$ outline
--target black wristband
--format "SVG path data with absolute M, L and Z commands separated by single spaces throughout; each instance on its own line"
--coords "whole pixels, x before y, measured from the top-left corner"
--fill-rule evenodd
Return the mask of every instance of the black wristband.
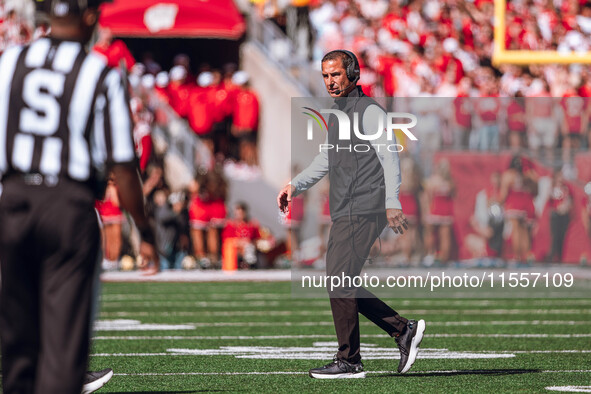
M 146 226 L 139 228 L 138 226 L 139 234 L 140 232 L 141 241 L 153 245 L 155 245 L 155 236 L 151 226 L 147 225 Z

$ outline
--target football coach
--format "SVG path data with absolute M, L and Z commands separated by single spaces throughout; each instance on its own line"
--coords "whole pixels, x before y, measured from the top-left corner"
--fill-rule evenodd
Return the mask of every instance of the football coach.
M 326 275 L 353 278 L 359 275 L 374 243 L 387 223 L 395 233 L 402 234 L 408 227 L 398 197 L 401 180 L 398 154 L 387 149 L 376 148 L 380 143 L 387 144 L 386 133 L 382 133 L 382 140 L 378 140 L 368 152 L 357 152 L 353 149 L 322 149 L 309 166 L 280 191 L 277 200 L 280 210 L 287 211 L 290 199 L 310 188 L 328 173 L 330 184 L 329 202 L 332 225 L 328 242 L 326 261 Z M 425 328 L 424 320 L 407 320 L 363 287 L 343 287 L 328 289 L 332 313 L 339 347 L 332 363 L 309 371 L 310 377 L 323 379 L 342 378 L 361 378 L 365 377 L 360 351 L 359 312 L 395 339 L 400 351 L 399 373 L 406 373 L 414 363 Z M 379 117 L 386 117 L 385 111 L 376 101 L 365 95 L 357 83 L 361 74 L 358 60 L 352 52 L 345 50 L 333 50 L 322 58 L 322 74 L 327 92 L 335 100 L 332 108 L 345 112 L 353 125 L 354 113 L 358 113 L 360 122 L 359 130 L 365 134 L 374 133 L 380 126 Z M 334 114 L 328 120 L 327 146 L 339 146 L 338 120 Z M 351 133 L 351 146 L 365 143 L 359 137 Z
M 51 36 L 33 41 L 30 45 L 9 47 L 0 58 L 0 175 L 3 189 L 0 198 L 0 260 L 1 266 L 0 323 L 3 393 L 19 393 L 80 394 L 88 361 L 91 324 L 91 297 L 100 248 L 100 234 L 93 202 L 104 193 L 107 173 L 112 172 L 117 184 L 121 207 L 130 213 L 141 234 L 140 253 L 145 260 L 159 264 L 154 248 L 154 234 L 146 216 L 132 137 L 132 122 L 125 85 L 119 71 L 109 68 L 102 57 L 85 49 L 98 21 L 100 0 L 46 0 L 45 5 L 49 7 Z

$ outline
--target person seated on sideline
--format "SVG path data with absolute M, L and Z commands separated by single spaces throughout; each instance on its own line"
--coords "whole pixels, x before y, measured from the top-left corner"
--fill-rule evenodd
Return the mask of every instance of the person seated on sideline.
M 245 202 L 240 202 L 235 205 L 232 220 L 228 221 L 222 232 L 223 256 L 223 267 L 236 267 L 240 265 L 241 268 L 248 268 L 256 264 L 257 260 L 257 255 L 256 241 L 261 238 L 261 234 L 259 224 L 255 221 L 250 219 L 249 214 L 249 207 Z

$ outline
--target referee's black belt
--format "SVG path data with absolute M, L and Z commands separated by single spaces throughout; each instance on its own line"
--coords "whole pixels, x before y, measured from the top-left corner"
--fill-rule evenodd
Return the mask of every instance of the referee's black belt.
M 28 186 L 38 186 L 53 187 L 57 186 L 60 182 L 60 177 L 53 175 L 44 175 L 40 173 L 10 173 L 3 176 L 3 181 L 18 181 L 23 183 Z

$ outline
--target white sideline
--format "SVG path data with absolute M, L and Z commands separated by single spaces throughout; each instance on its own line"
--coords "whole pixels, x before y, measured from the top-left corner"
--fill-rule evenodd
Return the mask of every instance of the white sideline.
M 256 281 L 279 282 L 290 282 L 293 274 L 297 281 L 302 275 L 321 276 L 325 275 L 324 270 L 298 270 L 284 269 L 270 269 L 268 270 L 249 270 L 229 271 L 207 270 L 167 270 L 153 276 L 146 276 L 140 271 L 119 271 L 105 272 L 101 274 L 101 280 L 108 282 L 218 282 L 245 282 Z M 366 270 L 367 275 L 374 275 L 384 278 L 388 276 L 413 275 L 426 276 L 428 272 L 444 271 L 450 275 L 460 275 L 469 271 L 479 274 L 488 272 L 503 273 L 509 274 L 517 271 L 526 273 L 533 272 L 566 273 L 571 273 L 576 280 L 591 280 L 591 270 L 572 264 L 560 264 L 525 268 L 484 269 L 473 269 L 469 267 L 457 267 L 441 268 L 436 270 L 432 269 L 380 268 Z M 324 289 L 317 289 L 312 289 L 318 292 Z
M 167 270 L 153 276 L 145 276 L 141 271 L 130 271 L 126 272 L 122 271 L 105 272 L 101 274 L 101 281 L 106 282 L 205 282 L 245 282 L 258 281 L 281 282 L 291 280 L 291 270 L 263 270 L 241 271 L 194 270 L 192 271 L 180 270 Z
M 167 301 L 133 301 L 129 302 L 123 301 L 105 301 L 100 304 L 102 309 L 142 307 L 166 307 L 215 308 L 227 308 L 232 307 L 243 308 L 248 306 L 255 307 L 325 307 L 329 307 L 329 300 L 315 300 L 305 301 L 299 300 L 267 301 L 263 300 L 249 301 Z M 426 314 L 475 315 L 509 315 L 548 314 L 553 315 L 572 314 L 576 315 L 581 314 L 591 314 L 591 309 L 528 309 L 508 308 L 486 309 L 443 309 L 436 307 L 430 309 L 422 308 L 424 309 L 412 308 L 410 309 L 396 308 L 402 312 L 418 314 Z
M 568 392 L 586 392 L 591 393 L 591 386 L 549 386 L 545 389 L 551 391 Z
M 100 331 L 139 331 L 162 330 L 170 331 L 187 330 L 192 330 L 201 327 L 304 327 L 333 326 L 334 322 L 326 321 L 290 322 L 187 322 L 180 324 L 141 323 L 139 320 L 125 319 L 116 319 L 114 320 L 98 320 L 95 324 L 95 330 Z M 439 334 L 442 335 L 470 335 L 470 337 L 474 335 L 506 335 L 504 334 Z M 588 334 L 538 334 L 541 335 L 568 335 L 565 337 L 570 337 L 570 335 L 583 335 L 583 337 Z M 359 322 L 363 326 L 370 326 L 374 323 L 367 322 Z M 516 338 L 523 337 L 520 335 L 539 335 L 537 334 L 514 334 Z M 487 325 L 487 322 L 483 322 L 482 325 Z M 583 324 L 589 324 L 588 321 Z M 525 322 L 524 325 L 529 325 Z M 449 326 L 445 323 L 444 326 Z M 436 326 L 439 324 L 432 324 Z
M 513 355 L 511 354 L 548 354 L 557 353 L 580 354 L 584 354 L 591 353 L 591 350 L 548 350 L 526 351 L 509 351 L 505 350 L 495 351 L 490 351 L 484 350 L 475 352 L 486 354 Z M 99 353 L 91 354 L 91 357 L 142 357 L 165 356 L 195 356 L 196 354 L 187 352 L 183 353 L 177 353 Z M 388 358 L 395 358 L 395 356 L 388 356 Z
M 189 372 L 167 373 L 116 373 L 115 376 L 202 376 L 207 375 L 220 376 L 229 375 L 227 376 L 240 375 L 307 375 L 308 372 L 299 371 L 295 372 L 291 371 L 271 371 L 267 372 Z M 469 372 L 464 370 L 446 370 L 444 371 L 432 370 L 430 371 L 415 371 L 406 373 L 406 375 L 423 374 L 450 374 L 450 375 Z M 543 370 L 532 372 L 533 373 L 591 373 L 591 370 Z M 398 374 L 397 371 L 367 371 L 368 374 Z M 482 370 L 482 374 L 486 372 L 486 370 Z
M 93 337 L 93 340 L 262 340 L 285 339 L 322 339 L 324 338 L 333 339 L 335 335 L 327 335 L 321 334 L 313 335 L 272 335 L 250 336 L 231 336 L 227 335 L 217 336 L 99 336 Z M 510 338 L 546 338 L 550 337 L 563 338 L 570 338 L 591 337 L 591 334 L 426 334 L 426 337 L 435 337 L 440 336 L 447 337 L 465 335 L 476 335 L 484 337 L 497 337 L 501 335 L 511 335 Z M 373 334 L 363 335 L 364 338 L 387 338 L 387 335 Z
M 505 305 L 508 301 L 503 299 L 477 300 L 442 300 L 420 299 L 413 299 L 411 300 L 397 300 L 396 305 L 411 306 L 421 305 L 428 306 L 493 306 L 498 304 Z M 251 300 L 269 299 L 294 300 L 291 293 L 247 293 L 243 294 L 229 293 L 218 293 L 198 294 L 206 300 L 214 300 L 253 299 Z M 551 306 L 555 305 L 562 306 L 591 305 L 591 299 L 544 299 L 546 300 L 509 301 L 514 306 L 530 306 L 534 305 L 543 306 Z M 157 301 L 162 299 L 162 294 L 120 293 L 110 293 L 101 295 L 101 301 L 138 301 L 151 299 Z M 187 300 L 188 294 L 169 294 L 166 299 L 171 300 L 177 299 L 181 300 Z

